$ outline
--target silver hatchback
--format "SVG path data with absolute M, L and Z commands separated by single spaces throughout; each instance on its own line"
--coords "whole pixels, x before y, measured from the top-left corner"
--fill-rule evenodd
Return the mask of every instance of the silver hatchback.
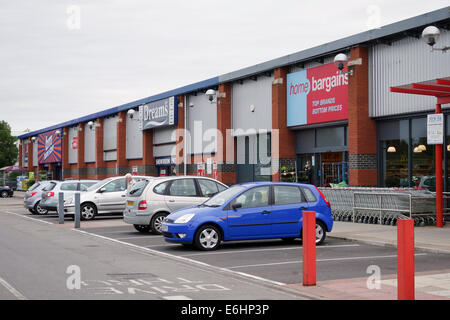
M 30 187 L 26 192 L 24 196 L 24 207 L 29 210 L 30 213 L 35 214 L 46 214 L 49 212 L 48 211 L 40 206 L 41 198 L 42 193 L 44 188 L 51 182 L 49 181 L 38 181 Z
M 199 205 L 212 196 L 228 188 L 225 184 L 213 179 L 205 177 L 185 176 L 173 176 L 169 177 L 162 177 L 149 181 L 141 181 L 134 185 L 127 194 L 126 203 L 126 208 L 124 212 L 124 222 L 132 225 L 140 232 L 152 232 L 156 234 L 161 234 L 161 223 L 167 215 L 179 209 L 187 207 Z
M 43 190 L 42 195 L 42 199 L 40 205 L 43 208 L 49 211 L 57 211 L 58 201 L 58 195 L 61 191 L 65 200 L 73 196 L 75 192 L 81 191 L 82 192 L 86 191 L 89 187 L 97 183 L 100 180 L 68 180 L 64 181 L 53 181 L 48 184 Z
M 122 214 L 125 208 L 126 202 L 125 197 L 126 199 L 127 184 L 125 176 L 118 176 L 105 179 L 98 182 L 87 189 L 87 191 L 80 193 L 80 198 L 81 220 L 90 220 L 94 219 L 96 215 L 105 214 Z M 74 198 L 73 196 L 65 201 L 64 210 L 65 215 L 75 215 L 75 209 Z M 146 176 L 132 176 L 133 183 L 153 178 Z

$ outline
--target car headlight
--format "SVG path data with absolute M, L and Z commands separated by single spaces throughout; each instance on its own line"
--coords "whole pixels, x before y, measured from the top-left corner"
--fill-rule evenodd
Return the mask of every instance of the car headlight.
M 173 222 L 175 223 L 186 223 L 190 221 L 195 215 L 195 214 L 191 213 L 193 214 L 186 214 L 178 218 Z

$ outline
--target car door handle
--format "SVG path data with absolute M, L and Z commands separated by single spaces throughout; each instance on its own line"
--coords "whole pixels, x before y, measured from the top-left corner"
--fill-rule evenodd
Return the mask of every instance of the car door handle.
M 306 207 L 300 207 L 299 210 L 305 210 L 309 208 Z
M 121 197 L 126 197 L 126 195 L 122 195 Z
M 266 215 L 270 213 L 271 212 L 266 210 L 261 212 L 263 213 L 261 214 Z
M 175 200 L 169 200 L 169 202 L 175 202 Z

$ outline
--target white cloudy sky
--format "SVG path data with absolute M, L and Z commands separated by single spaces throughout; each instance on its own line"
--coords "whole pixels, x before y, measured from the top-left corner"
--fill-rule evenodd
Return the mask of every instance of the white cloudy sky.
M 295 0 L 169 0 L 163 1 L 141 0 L 0 0 L 0 120 L 6 120 L 17 134 L 27 128 L 36 130 L 105 109 L 292 53 L 367 30 L 380 24 L 384 25 L 448 6 L 448 0 L 378 0 L 317 1 Z

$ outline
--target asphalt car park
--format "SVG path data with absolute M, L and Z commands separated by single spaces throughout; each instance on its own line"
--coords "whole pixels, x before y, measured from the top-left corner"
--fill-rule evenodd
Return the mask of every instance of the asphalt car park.
M 300 239 L 288 244 L 279 239 L 267 240 L 237 241 L 222 243 L 218 250 L 205 252 L 197 250 L 195 247 L 169 243 L 164 240 L 164 236 L 137 232 L 132 226 L 124 224 L 121 216 L 101 216 L 92 221 L 84 221 L 81 226 L 81 230 L 90 234 L 141 247 L 177 257 L 190 259 L 220 268 L 225 268 L 234 272 L 248 274 L 282 284 L 293 284 L 302 282 L 302 247 Z M 317 281 L 321 281 L 368 277 L 367 268 L 374 265 L 380 268 L 382 277 L 396 274 L 397 264 L 397 252 L 395 248 L 371 245 L 363 243 L 334 238 L 331 232 L 323 244 L 317 247 Z M 429 253 L 416 250 L 415 263 L 415 272 L 432 271 L 447 268 L 450 264 L 450 255 Z M 11 209 L 13 212 L 51 223 L 58 224 L 58 215 L 48 215 L 36 216 L 18 208 Z M 72 224 L 73 220 L 67 217 L 64 224 Z

